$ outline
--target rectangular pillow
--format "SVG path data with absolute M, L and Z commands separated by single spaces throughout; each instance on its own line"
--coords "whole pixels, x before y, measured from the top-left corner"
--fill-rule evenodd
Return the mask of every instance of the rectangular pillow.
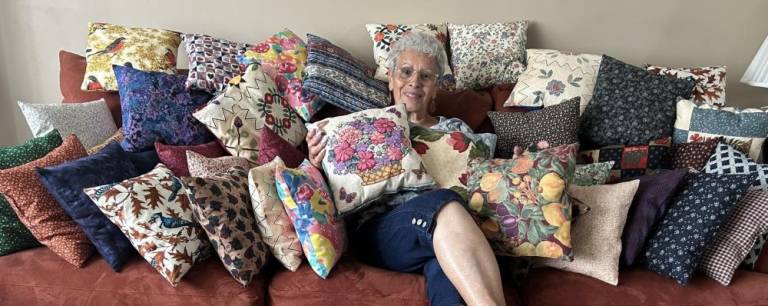
M 19 101 L 18 104 L 34 137 L 39 137 L 54 129 L 65 135 L 76 134 L 85 148 L 90 148 L 101 143 L 114 134 L 117 130 L 117 128 L 104 99 L 94 101 L 75 104 L 43 104 L 27 103 Z
M 681 68 L 670 68 L 651 65 L 647 65 L 646 69 L 651 72 L 673 78 L 682 78 L 693 77 L 695 84 L 692 95 L 691 100 L 697 104 L 705 104 L 715 106 L 725 106 L 726 100 L 726 66 L 701 67 Z
M 602 147 L 598 149 L 581 151 L 578 158 L 579 164 L 586 164 L 600 162 L 615 161 L 608 183 L 615 182 L 621 179 L 628 179 L 654 172 L 659 169 L 670 169 L 670 158 L 669 153 L 671 145 L 671 138 L 663 138 L 652 141 L 645 145 L 615 145 Z

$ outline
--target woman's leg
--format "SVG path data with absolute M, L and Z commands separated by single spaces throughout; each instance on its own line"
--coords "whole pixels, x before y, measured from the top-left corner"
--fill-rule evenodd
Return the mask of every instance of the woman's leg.
M 484 235 L 466 210 L 460 203 L 453 201 L 443 207 L 438 213 L 434 233 L 433 245 L 437 260 L 447 276 L 460 293 L 464 300 L 470 305 L 505 305 L 504 296 L 498 264 L 491 248 Z

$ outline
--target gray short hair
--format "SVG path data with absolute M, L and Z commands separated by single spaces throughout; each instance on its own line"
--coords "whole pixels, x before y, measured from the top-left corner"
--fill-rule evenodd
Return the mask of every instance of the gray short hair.
M 409 32 L 392 44 L 390 52 L 387 61 L 387 66 L 391 74 L 396 68 L 397 60 L 401 53 L 408 50 L 412 51 L 416 51 L 427 55 L 435 60 L 438 77 L 444 74 L 444 67 L 447 66 L 447 57 L 446 52 L 442 43 L 432 35 L 420 32 Z

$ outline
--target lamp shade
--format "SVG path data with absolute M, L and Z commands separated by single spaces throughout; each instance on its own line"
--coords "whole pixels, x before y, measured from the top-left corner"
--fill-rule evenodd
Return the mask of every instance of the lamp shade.
M 768 88 L 768 36 L 762 44 L 745 73 L 740 81 L 749 85 L 759 87 L 764 87 Z

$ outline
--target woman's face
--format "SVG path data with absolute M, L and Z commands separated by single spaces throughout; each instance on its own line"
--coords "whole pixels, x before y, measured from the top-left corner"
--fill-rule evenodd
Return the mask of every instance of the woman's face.
M 426 54 L 416 51 L 406 50 L 400 53 L 395 66 L 395 70 L 389 72 L 389 90 L 392 92 L 395 104 L 405 104 L 408 112 L 425 114 L 429 114 L 430 106 L 436 95 L 437 64 L 435 59 Z

